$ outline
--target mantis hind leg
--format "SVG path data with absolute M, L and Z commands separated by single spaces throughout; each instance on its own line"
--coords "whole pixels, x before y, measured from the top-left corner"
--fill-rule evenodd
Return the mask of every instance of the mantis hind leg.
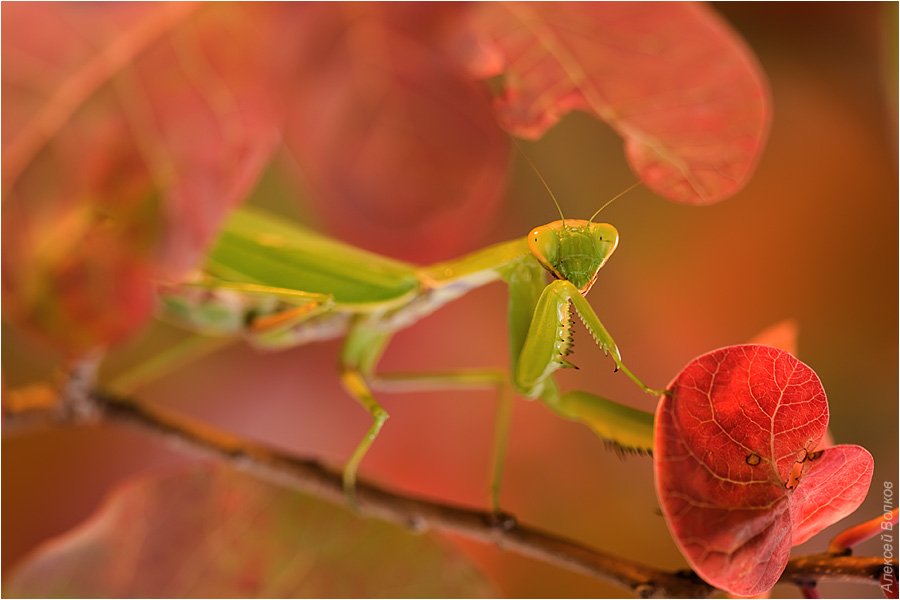
M 564 394 L 555 403 L 547 403 L 552 410 L 563 417 L 577 421 L 587 426 L 612 447 L 622 453 L 631 452 L 639 454 L 652 454 L 653 442 L 653 428 L 654 414 L 632 408 L 587 392 L 579 391 L 572 391 Z
M 205 278 L 198 281 L 160 287 L 161 317 L 208 335 L 244 336 L 256 345 L 272 349 L 294 345 L 291 334 L 292 330 L 302 323 L 330 311 L 333 306 L 333 299 L 330 295 L 300 291 L 245 282 L 232 282 L 209 278 Z

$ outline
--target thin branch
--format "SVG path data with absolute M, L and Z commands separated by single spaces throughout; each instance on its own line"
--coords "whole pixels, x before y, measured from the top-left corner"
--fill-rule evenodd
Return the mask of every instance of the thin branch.
M 832 554 L 846 554 L 855 546 L 887 530 L 891 530 L 897 522 L 900 515 L 900 509 L 895 508 L 891 511 L 884 513 L 868 521 L 850 528 L 836 535 L 829 544 L 828 552 Z
M 622 585 L 640 597 L 708 597 L 717 591 L 691 571 L 666 571 L 603 552 L 535 528 L 517 523 L 513 517 L 435 502 L 393 492 L 365 481 L 358 481 L 356 491 L 357 510 L 362 514 L 397 523 L 418 532 L 434 529 L 452 531 L 545 562 Z M 347 504 L 340 473 L 314 460 L 299 458 L 220 430 L 161 408 L 100 392 L 90 392 L 77 400 L 80 410 L 16 410 L 4 407 L 4 428 L 27 420 L 29 425 L 61 423 L 75 424 L 100 420 L 128 425 L 150 432 L 197 454 L 222 460 L 259 478 L 301 491 L 338 504 Z M 882 558 L 841 556 L 826 553 L 791 559 L 780 581 L 809 587 L 822 579 L 839 579 L 878 584 L 886 565 Z M 61 399 L 67 403 L 76 402 L 80 385 L 76 383 L 64 392 Z M 897 561 L 887 564 L 897 571 Z M 91 404 L 92 410 L 83 410 L 85 403 Z

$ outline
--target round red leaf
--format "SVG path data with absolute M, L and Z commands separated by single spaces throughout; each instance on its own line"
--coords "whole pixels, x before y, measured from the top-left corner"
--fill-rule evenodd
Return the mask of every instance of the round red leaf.
M 872 458 L 866 450 L 856 446 L 840 446 L 819 450 L 830 417 L 825 394 L 816 372 L 783 350 L 758 344 L 722 348 L 693 360 L 673 381 L 657 410 L 654 463 L 658 495 L 671 533 L 692 567 L 709 583 L 735 594 L 754 595 L 767 591 L 777 582 L 786 565 L 791 548 L 856 509 L 865 497 L 872 475 Z

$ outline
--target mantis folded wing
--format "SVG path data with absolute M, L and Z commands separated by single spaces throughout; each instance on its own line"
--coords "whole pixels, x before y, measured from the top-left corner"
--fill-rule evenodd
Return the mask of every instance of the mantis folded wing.
M 360 463 L 389 416 L 373 395 L 373 388 L 494 387 L 499 397 L 492 484 L 492 507 L 499 510 L 499 488 L 509 415 L 510 383 L 520 394 L 542 401 L 558 414 L 582 422 L 606 440 L 622 448 L 649 452 L 652 444 L 652 416 L 584 392 L 559 393 L 551 375 L 568 364 L 566 357 L 572 350 L 572 306 L 596 342 L 628 377 L 647 393 L 660 394 L 643 384 L 622 362 L 619 350 L 584 296 L 596 280 L 597 273 L 618 245 L 618 234 L 612 225 L 585 221 L 558 221 L 533 229 L 527 237 L 495 245 L 457 259 L 422 268 L 354 248 L 253 209 L 243 208 L 233 213 L 210 254 L 200 279 L 161 290 L 163 315 L 208 335 L 243 335 L 255 346 L 279 348 L 343 336 L 345 340 L 341 356 L 341 381 L 346 391 L 372 415 L 372 424 L 343 470 L 345 488 L 351 496 Z M 383 376 L 376 373 L 377 362 L 394 333 L 474 288 L 499 280 L 505 281 L 509 290 L 508 321 L 512 371 L 510 378 L 498 370 Z M 556 279 L 546 284 L 547 271 Z

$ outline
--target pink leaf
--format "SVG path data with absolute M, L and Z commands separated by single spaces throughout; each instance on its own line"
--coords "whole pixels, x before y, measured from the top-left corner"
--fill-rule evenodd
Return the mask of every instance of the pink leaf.
M 791 547 L 852 512 L 865 498 L 874 467 L 870 453 L 857 446 L 839 446 L 817 452 L 828 423 L 827 401 L 819 379 L 809 367 L 780 349 L 757 345 L 727 346 L 693 360 L 672 382 L 656 413 L 655 470 L 658 494 L 669 528 L 691 566 L 710 584 L 739 595 L 754 595 L 770 589 L 783 573 Z
M 743 187 L 758 159 L 769 125 L 769 102 L 766 84 L 754 57 L 735 33 L 707 7 L 691 3 L 508 3 L 481 4 L 472 20 L 472 36 L 461 47 L 471 71 L 480 77 L 505 73 L 505 89 L 496 106 L 504 126 L 517 136 L 538 138 L 570 110 L 583 110 L 608 122 L 625 139 L 628 161 L 648 186 L 671 200 L 697 204 L 714 202 L 730 196 Z
M 118 489 L 93 517 L 75 529 L 43 545 L 11 573 L 5 573 L 4 592 L 17 597 L 321 597 L 484 597 L 494 595 L 489 582 L 460 554 L 431 535 L 415 535 L 394 525 L 361 517 L 352 512 L 224 468 L 210 469 L 201 466 L 168 475 L 135 479 Z
M 464 6 L 440 5 L 423 8 L 420 4 L 389 4 L 311 5 L 303 16 L 306 63 L 286 139 L 314 202 L 332 230 L 358 244 L 380 252 L 421 262 L 450 258 L 488 230 L 502 200 L 509 158 L 508 139 L 495 122 L 488 94 L 439 50 L 440 31 L 450 25 Z
M 259 52 L 271 19 L 267 11 L 234 5 L 48 3 L 3 5 L 4 156 L 3 288 L 8 314 L 74 355 L 119 340 L 141 326 L 151 313 L 152 276 L 175 277 L 196 265 L 228 209 L 244 198 L 273 147 L 277 110 L 268 94 L 271 72 L 263 68 Z
M 804 473 L 802 485 L 798 485 L 794 493 L 791 508 L 793 545 L 799 545 L 829 526 L 854 512 L 865 497 L 873 474 L 873 460 L 868 451 L 857 445 L 838 445 L 824 450 L 818 457 L 811 461 L 808 471 Z

